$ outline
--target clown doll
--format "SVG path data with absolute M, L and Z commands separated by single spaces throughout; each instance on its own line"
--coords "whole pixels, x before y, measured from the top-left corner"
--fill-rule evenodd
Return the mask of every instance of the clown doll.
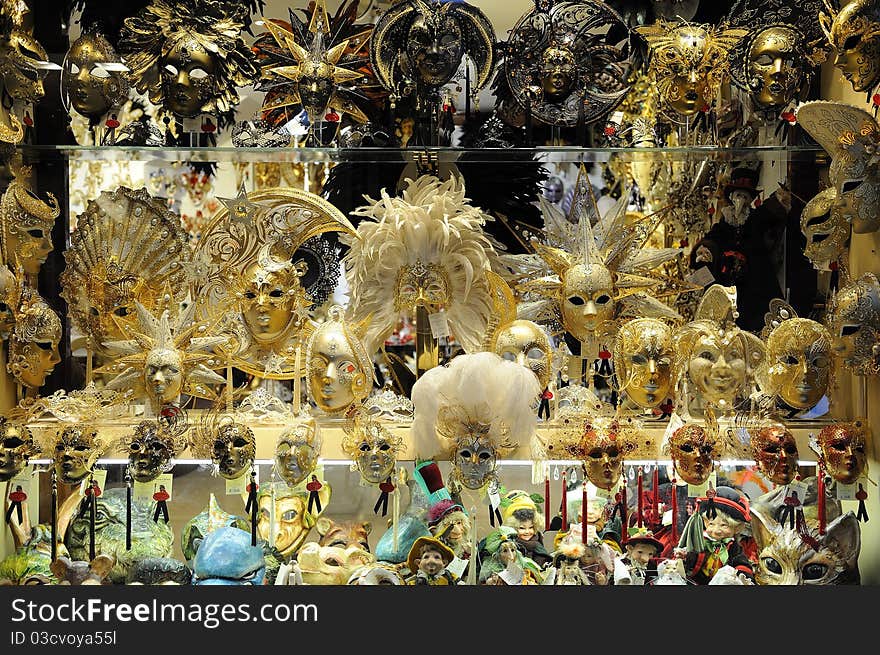
M 753 579 L 752 564 L 743 547 L 742 536 L 751 519 L 748 498 L 740 492 L 730 487 L 722 486 L 715 489 L 709 488 L 706 497 L 697 498 L 697 511 L 689 518 L 675 553 L 676 557 L 683 557 L 688 580 L 701 585 L 708 584 L 718 570 L 728 564 L 749 578 Z

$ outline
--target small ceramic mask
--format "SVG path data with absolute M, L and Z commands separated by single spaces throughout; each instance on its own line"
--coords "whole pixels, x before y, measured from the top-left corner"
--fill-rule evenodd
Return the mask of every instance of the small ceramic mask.
M 773 424 L 760 427 L 754 432 L 751 439 L 751 448 L 759 469 L 775 484 L 781 486 L 789 484 L 797 476 L 799 455 L 797 444 L 793 434 L 783 424 Z
M 720 450 L 716 432 L 697 424 L 689 423 L 677 429 L 672 433 L 668 446 L 676 473 L 686 482 L 692 485 L 701 485 L 705 483 L 714 469 L 714 461 L 720 457 Z
M 284 481 L 292 488 L 307 478 L 313 471 L 320 455 L 322 440 L 317 422 L 312 417 L 304 420 L 300 420 L 283 431 L 277 441 L 274 454 L 275 470 Z
M 635 449 L 638 429 L 632 420 L 619 421 L 602 417 L 587 420 L 581 441 L 580 448 L 586 468 L 587 479 L 601 489 L 612 490 L 616 487 L 622 473 L 624 457 Z
M 342 447 L 345 453 L 354 460 L 363 480 L 369 483 L 378 484 L 386 481 L 394 472 L 398 455 L 402 446 L 402 438 L 394 435 L 378 421 L 363 412 L 353 412 L 344 426 L 346 436 L 343 440 Z
M 658 319 L 644 318 L 631 321 L 622 326 L 618 332 L 614 350 L 614 364 L 620 391 L 625 393 L 627 397 L 640 407 L 647 408 L 656 407 L 669 398 L 672 388 L 672 368 L 674 358 L 673 341 L 673 329 Z
M 867 448 L 868 431 L 866 423 L 861 419 L 850 422 L 833 424 L 825 427 L 818 433 L 816 441 L 820 449 L 820 455 L 824 464 L 826 472 L 836 481 L 845 484 L 853 484 L 867 472 Z
M 129 468 L 132 477 L 136 482 L 145 483 L 154 480 L 161 474 L 169 470 L 172 465 L 171 459 L 185 448 L 187 442 L 183 439 L 184 425 L 182 430 L 172 428 L 160 421 L 142 421 L 135 427 L 132 435 L 128 438 Z
M 833 298 L 830 309 L 830 325 L 834 354 L 839 357 L 846 368 L 858 375 L 877 375 L 880 371 L 880 284 L 875 274 L 866 273 L 856 280 L 841 288 Z
M 231 480 L 241 477 L 253 463 L 255 456 L 255 435 L 249 427 L 236 422 L 229 417 L 223 417 L 218 423 L 212 447 L 211 459 L 218 469 L 221 476 Z
M 69 485 L 78 483 L 89 475 L 95 462 L 100 454 L 97 430 L 86 425 L 71 425 L 59 431 L 56 437 L 53 456 L 55 469 L 60 481 Z

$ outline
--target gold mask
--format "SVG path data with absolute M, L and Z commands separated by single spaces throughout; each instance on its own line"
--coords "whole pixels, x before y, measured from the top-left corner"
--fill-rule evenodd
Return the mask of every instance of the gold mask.
M 844 484 L 853 484 L 867 471 L 867 461 L 866 444 L 868 436 L 866 423 L 861 419 L 846 423 L 840 423 L 824 427 L 817 436 L 817 440 L 826 471 L 834 480 Z
M 581 341 L 587 341 L 596 333 L 603 324 L 613 319 L 615 307 L 613 296 L 613 280 L 611 272 L 601 264 L 578 264 L 568 269 L 563 276 L 561 292 L 563 325 L 567 331 Z
M 17 261 L 29 276 L 36 276 L 40 268 L 53 248 L 51 234 L 56 219 L 60 213 L 60 208 L 53 194 L 47 194 L 49 202 L 44 202 L 19 181 L 12 181 L 0 201 L 0 221 L 2 225 L 2 255 L 7 265 Z
M 658 92 L 662 100 L 675 112 L 684 116 L 692 116 L 703 110 L 714 102 L 728 68 L 728 52 L 748 31 L 739 29 L 717 30 L 709 25 L 668 23 L 662 20 L 654 25 L 636 28 L 647 40 L 651 48 L 651 60 L 658 82 Z
M 355 326 L 343 320 L 343 309 L 334 305 L 328 312 L 328 320 L 319 326 L 309 339 L 306 351 L 308 389 L 318 408 L 329 414 L 338 414 L 355 404 L 361 403 L 369 394 L 372 388 L 373 370 L 372 361 L 361 340 L 366 332 L 367 322 Z
M 855 0 L 841 9 L 836 15 L 820 14 L 820 22 L 830 43 L 836 52 L 835 65 L 852 85 L 855 91 L 870 91 L 880 80 L 880 7 L 875 0 Z
M 16 26 L 7 33 L 0 36 L 0 78 L 6 94 L 16 100 L 34 103 L 41 99 L 44 94 L 42 80 L 46 74 L 46 70 L 38 67 L 37 63 L 48 61 L 48 55 L 40 43 L 30 34 Z
M 269 270 L 259 263 L 254 263 L 246 270 L 243 277 L 245 283 L 243 289 L 239 294 L 241 311 L 244 322 L 254 339 L 260 344 L 270 345 L 284 340 L 288 332 L 294 325 L 296 316 L 293 310 L 309 304 L 299 281 L 304 271 L 303 266 L 293 266 L 275 271 Z
M 727 409 L 732 407 L 738 394 L 742 392 L 746 383 L 748 366 L 746 347 L 741 334 L 735 329 L 726 331 L 720 329 L 706 331 L 698 336 L 693 343 L 687 363 L 687 374 L 705 402 Z
M 751 439 L 752 452 L 760 470 L 765 475 L 775 484 L 781 486 L 789 484 L 797 476 L 799 455 L 796 441 L 792 433 L 782 423 L 760 427 L 753 435 Z
M 836 187 L 832 186 L 820 192 L 805 205 L 801 217 L 801 229 L 806 239 L 805 256 L 812 262 L 815 267 L 836 261 L 845 250 L 850 237 L 851 228 L 849 224 L 836 207 L 838 192 Z
M 800 409 L 813 408 L 826 393 L 829 381 L 831 341 L 828 331 L 819 323 L 805 318 L 790 318 L 780 323 L 767 337 L 767 370 L 760 375 L 761 384 L 765 391 L 779 397 L 789 406 Z
M 86 32 L 71 45 L 66 58 L 62 80 L 62 95 L 66 103 L 78 113 L 96 122 L 113 108 L 120 106 L 127 100 L 129 84 L 125 71 L 121 70 L 122 60 L 104 35 L 98 32 Z
M 225 420 L 221 420 L 213 440 L 211 456 L 212 461 L 217 467 L 221 476 L 231 480 L 241 477 L 253 462 L 255 457 L 255 435 L 251 429 L 230 419 L 225 416 Z
M 34 290 L 24 287 L 15 310 L 15 327 L 9 342 L 9 354 L 7 369 L 21 385 L 29 389 L 39 389 L 44 383 L 46 378 L 61 360 L 58 348 L 62 333 L 62 327 L 59 317 Z
M 276 494 L 274 508 L 276 529 L 274 547 L 281 555 L 286 557 L 294 554 L 305 540 L 314 524 L 314 519 L 307 511 L 307 494 L 291 492 Z M 268 542 L 270 538 L 270 524 L 272 497 L 270 493 L 261 491 L 258 497 L 259 519 L 258 517 L 257 531 L 260 538 Z
M 284 481 L 292 488 L 307 478 L 312 472 L 317 464 L 320 455 L 322 441 L 319 428 L 313 417 L 299 422 L 288 428 L 279 436 L 274 453 L 274 462 L 275 470 Z
M 56 437 L 53 456 L 55 469 L 60 481 L 66 484 L 76 484 L 87 477 L 100 454 L 101 448 L 99 444 L 97 430 L 86 425 L 74 425 L 67 427 L 60 431 Z
M 500 328 L 496 335 L 492 347 L 493 352 L 504 359 L 515 362 L 531 370 L 537 378 L 543 390 L 549 383 L 552 371 L 552 348 L 548 337 L 541 327 L 532 321 L 522 320 L 516 320 Z
M 716 432 L 695 424 L 687 424 L 677 429 L 672 433 L 669 443 L 669 448 L 675 471 L 686 482 L 693 485 L 701 485 L 706 482 L 714 468 L 714 461 L 721 456 Z
M 146 358 L 143 372 L 144 378 L 144 385 L 154 402 L 159 406 L 175 401 L 181 393 L 183 382 L 182 360 L 181 355 L 177 350 L 160 348 L 149 351 Z
M 580 444 L 580 449 L 586 468 L 587 479 L 598 487 L 610 491 L 616 487 L 623 469 L 624 457 L 636 448 L 638 431 L 632 423 L 623 423 L 605 418 L 596 418 L 587 420 Z
M 0 340 L 6 340 L 9 336 L 14 327 L 14 318 L 13 307 L 15 302 L 14 297 L 17 287 L 17 283 L 14 276 L 7 266 L 0 264 Z
M 33 435 L 29 428 L 23 423 L 11 421 L 6 416 L 0 416 L 0 482 L 9 481 L 21 472 L 27 464 L 29 458 L 38 454 L 40 449 L 35 443 Z
M 800 66 L 805 55 L 800 45 L 800 37 L 796 31 L 786 26 L 776 25 L 759 32 L 752 41 L 747 53 L 747 76 L 753 97 L 759 105 L 772 106 L 786 105 L 793 99 L 804 80 L 804 73 Z
M 669 326 L 657 319 L 645 318 L 630 321 L 621 327 L 618 332 L 614 350 L 614 363 L 620 391 L 625 393 L 627 397 L 640 407 L 647 408 L 657 407 L 669 397 L 672 388 L 673 332 Z
M 406 309 L 414 309 L 419 306 L 423 306 L 433 309 L 438 309 L 450 302 L 449 291 L 450 282 L 448 274 L 444 267 L 435 263 L 424 264 L 420 261 L 413 265 L 406 265 L 400 268 L 398 273 L 394 297 L 395 307 L 398 311 Z
M 835 355 L 840 358 L 844 366 L 858 375 L 877 375 L 880 371 L 880 283 L 873 273 L 865 273 L 857 280 L 840 289 L 833 298 L 830 309 L 830 328 Z
M 566 99 L 577 79 L 575 56 L 569 48 L 562 44 L 558 44 L 545 49 L 542 55 L 541 80 L 541 86 L 544 92 L 544 97 L 550 102 L 560 102 Z
M 195 38 L 188 39 L 184 38 L 177 41 L 165 55 L 158 60 L 161 73 L 161 85 L 165 108 L 181 118 L 196 118 L 214 98 L 216 94 L 214 79 L 216 72 L 216 63 L 213 55 Z
M 132 434 L 123 440 L 128 451 L 129 463 L 129 469 L 134 480 L 141 483 L 150 482 L 172 467 L 171 460 L 186 447 L 186 441 L 183 435 L 186 426 L 181 430 L 158 421 L 143 421 L 136 425 Z
M 377 420 L 361 411 L 355 413 L 347 421 L 344 427 L 346 435 L 342 443 L 343 450 L 356 464 L 363 480 L 369 483 L 380 484 L 394 474 L 398 454 L 402 447 L 403 439 L 394 435 Z

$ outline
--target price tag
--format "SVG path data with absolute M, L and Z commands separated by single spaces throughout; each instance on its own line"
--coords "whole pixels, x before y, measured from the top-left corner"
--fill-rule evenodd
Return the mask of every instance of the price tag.
M 488 491 L 488 498 L 491 508 L 499 508 L 501 500 L 499 492 L 497 487 Z
M 456 556 L 446 567 L 446 569 L 454 574 L 459 578 L 462 578 L 465 570 L 468 564 L 469 560 L 460 558 Z
M 450 336 L 450 332 L 447 317 L 445 310 L 441 310 L 437 312 L 429 315 L 428 317 L 433 337 L 438 339 L 442 337 L 446 337 Z
M 173 474 L 169 472 L 160 475 L 153 481 L 142 483 L 135 481 L 133 485 L 133 495 L 135 499 L 143 501 L 153 501 L 153 494 L 159 492 L 164 485 L 164 491 L 168 493 L 169 497 L 166 502 L 173 500 Z
M 707 266 L 701 266 L 686 276 L 685 280 L 693 284 L 700 286 L 706 286 L 715 282 L 715 278 Z
M 672 514 L 672 510 L 670 509 L 663 513 L 662 518 L 662 526 L 671 526 L 673 521 Z
M 107 469 L 95 469 L 91 476 L 87 476 L 80 482 L 80 494 L 84 495 L 86 487 L 90 484 L 90 480 L 93 479 L 97 482 L 98 486 L 102 492 L 104 492 L 107 474 Z
M 182 128 L 184 132 L 188 132 L 197 133 L 202 131 L 203 117 L 201 115 L 191 118 L 184 118 L 181 120 Z
M 857 500 L 855 495 L 858 490 L 858 483 L 848 484 L 843 484 L 838 482 L 836 485 L 836 498 L 839 500 Z
M 21 487 L 21 491 L 29 496 L 32 482 L 33 479 L 31 466 L 27 466 L 14 477 L 11 480 L 8 488 L 11 492 L 16 491 L 19 486 Z
M 248 469 L 241 477 L 231 480 L 226 480 L 226 495 L 248 495 L 247 486 L 251 483 L 250 470 Z M 255 480 L 258 485 L 259 483 L 259 467 L 257 466 Z
M 702 485 L 696 485 L 688 484 L 688 497 L 701 497 L 705 496 L 710 484 L 713 488 L 717 488 L 717 473 L 713 471 Z
M 808 485 L 802 481 L 793 481 L 786 486 L 786 496 L 790 496 L 795 492 L 797 495 L 797 499 L 803 504 L 806 498 L 808 490 Z

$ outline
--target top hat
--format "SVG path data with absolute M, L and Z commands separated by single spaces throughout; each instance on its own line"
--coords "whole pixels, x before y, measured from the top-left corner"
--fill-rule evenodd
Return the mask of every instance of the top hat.
M 724 187 L 723 194 L 726 200 L 730 201 L 730 192 L 737 190 L 743 190 L 748 192 L 753 200 L 759 195 L 759 191 L 757 187 L 759 176 L 757 171 L 749 168 L 737 168 L 734 169 L 728 182 Z

